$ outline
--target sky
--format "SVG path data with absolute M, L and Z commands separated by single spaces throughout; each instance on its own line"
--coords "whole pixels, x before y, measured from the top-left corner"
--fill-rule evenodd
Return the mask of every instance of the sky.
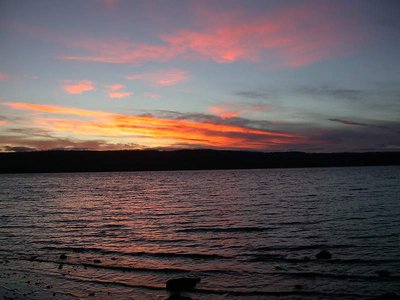
M 20 0 L 0 0 L 0 152 L 63 149 L 73 150 L 172 149 L 222 149 L 262 151 L 349 152 L 382 151 L 400 151 L 400 1 L 378 0 L 321 0 L 315 1 L 249 0 L 195 1 L 53 0 L 24 1 Z

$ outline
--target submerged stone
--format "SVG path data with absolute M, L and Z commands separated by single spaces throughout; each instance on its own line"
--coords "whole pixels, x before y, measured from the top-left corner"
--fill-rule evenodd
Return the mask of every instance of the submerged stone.
M 377 273 L 379 277 L 386 278 L 391 277 L 391 273 L 389 271 L 385 270 L 381 270 L 376 272 Z
M 331 259 L 332 255 L 329 251 L 324 250 L 320 251 L 317 255 L 316 253 L 316 258 L 321 259 Z
M 171 279 L 166 282 L 166 289 L 169 291 L 174 291 L 191 290 L 195 288 L 196 284 L 200 282 L 202 280 L 199 278 L 179 278 L 175 279 Z
M 62 259 L 67 259 L 67 255 L 65 254 L 61 254 L 59 258 Z

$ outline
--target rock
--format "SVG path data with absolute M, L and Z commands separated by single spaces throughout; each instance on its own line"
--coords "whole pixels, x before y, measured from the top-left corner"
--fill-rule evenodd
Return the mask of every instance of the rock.
M 391 292 L 393 293 L 388 293 L 378 296 L 372 299 L 375 300 L 400 300 L 400 295 L 395 294 L 397 293 Z
M 306 261 L 310 261 L 310 257 L 306 256 L 304 256 L 303 259 L 303 261 L 308 262 Z
M 94 263 L 101 263 L 101 260 L 97 259 L 94 259 Z
M 63 259 L 67 259 L 67 255 L 65 254 L 61 254 L 59 258 L 65 260 Z
M 58 269 L 62 269 L 63 268 L 63 264 L 59 264 Z
M 169 291 L 176 291 L 191 290 L 195 288 L 196 284 L 200 282 L 202 280 L 199 278 L 179 278 L 175 279 L 171 279 L 166 282 L 166 289 Z
M 331 259 L 332 255 L 329 251 L 324 250 L 320 251 L 317 255 L 316 253 L 316 258 L 321 259 Z
M 166 300 L 194 300 L 190 297 L 182 296 L 182 295 L 174 293 L 175 294 L 170 295 Z
M 385 270 L 379 270 L 381 271 L 376 271 L 376 273 L 379 277 L 383 278 L 387 278 L 391 277 L 391 273 L 389 271 Z

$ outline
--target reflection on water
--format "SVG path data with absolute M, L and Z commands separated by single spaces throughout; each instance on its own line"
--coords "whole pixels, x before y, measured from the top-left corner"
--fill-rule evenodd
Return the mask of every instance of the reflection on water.
M 165 283 L 169 278 L 197 276 L 202 278 L 197 290 L 189 295 L 195 299 L 260 299 L 278 297 L 314 299 L 318 297 L 353 299 L 395 290 L 400 274 L 400 187 L 399 183 L 400 171 L 399 167 L 367 167 L 357 168 L 203 171 L 114 173 L 0 175 L 0 260 L 9 262 L 0 265 L 6 274 L 11 273 L 19 288 L 28 290 L 36 279 L 36 289 L 54 293 L 58 298 L 89 297 L 123 299 L 162 299 L 166 298 Z M 314 257 L 321 249 L 328 249 L 334 256 L 329 260 L 319 260 Z M 390 277 L 377 275 L 380 270 L 390 270 Z M 3 275 L 0 280 L 3 286 L 11 282 Z M 66 254 L 68 259 L 60 260 L 60 254 Z M 33 298 L 45 295 L 31 294 Z

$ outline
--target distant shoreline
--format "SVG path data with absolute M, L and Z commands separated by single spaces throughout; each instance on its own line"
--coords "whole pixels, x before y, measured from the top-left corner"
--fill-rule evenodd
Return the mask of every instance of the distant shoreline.
M 206 170 L 229 169 L 253 169 L 286 168 L 335 167 L 400 165 L 400 152 L 376 152 L 354 153 L 315 153 L 293 152 L 256 152 L 212 150 L 183 150 L 169 151 L 147 150 L 130 150 L 128 151 L 45 151 L 10 153 L 0 153 L 0 173 L 52 173 L 75 172 L 108 172 L 131 171 L 156 171 L 179 170 Z

